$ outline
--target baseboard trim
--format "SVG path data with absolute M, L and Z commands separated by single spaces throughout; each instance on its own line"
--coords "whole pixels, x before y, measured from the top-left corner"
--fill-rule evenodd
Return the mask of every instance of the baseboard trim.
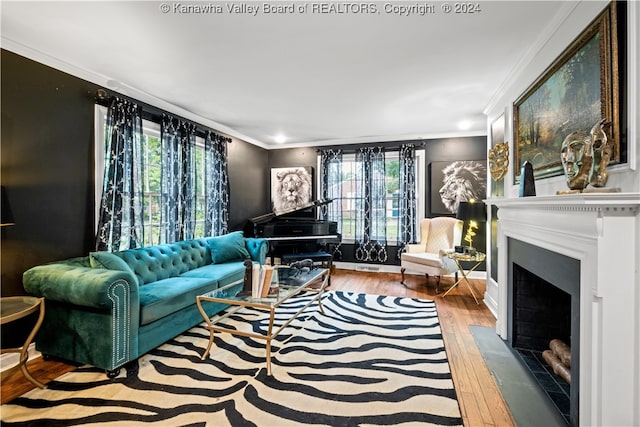
M 487 278 L 486 283 L 486 289 L 484 299 L 485 304 L 491 312 L 496 319 L 498 318 L 497 314 L 498 306 L 498 302 L 494 297 L 497 293 L 498 284 L 491 278 Z
M 0 374 L 4 374 L 6 372 L 14 369 L 18 365 L 19 361 L 19 353 L 7 353 L 0 355 Z M 43 356 L 42 354 L 35 349 L 35 343 L 31 343 L 28 349 L 29 356 L 28 359 L 30 361 Z

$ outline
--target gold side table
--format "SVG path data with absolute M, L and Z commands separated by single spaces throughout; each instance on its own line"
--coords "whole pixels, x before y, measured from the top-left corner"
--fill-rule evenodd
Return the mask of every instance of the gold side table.
M 453 252 L 447 252 L 446 256 L 451 259 L 454 260 L 462 277 L 457 280 L 443 295 L 443 298 L 461 282 L 464 280 L 472 295 L 477 304 L 479 304 L 479 302 L 468 279 L 467 275 L 477 268 L 486 258 L 486 254 L 477 251 L 475 255 Z M 475 262 L 472 268 L 465 272 L 461 262 Z
M 15 348 L 1 349 L 0 354 L 14 352 L 19 353 L 19 366 L 24 376 L 35 385 L 40 388 L 45 388 L 45 385 L 34 378 L 29 372 L 27 368 L 27 363 L 29 355 L 28 348 L 35 337 L 44 319 L 45 309 L 44 298 L 40 298 L 29 296 L 14 296 L 10 297 L 4 297 L 0 298 L 0 325 L 4 325 L 11 322 L 24 318 L 39 310 L 39 315 L 36 323 L 22 346 Z

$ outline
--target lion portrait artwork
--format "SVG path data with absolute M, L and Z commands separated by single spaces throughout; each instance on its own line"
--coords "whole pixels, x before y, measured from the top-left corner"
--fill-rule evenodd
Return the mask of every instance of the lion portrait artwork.
M 294 210 L 307 205 L 312 201 L 312 175 L 310 167 L 293 167 L 291 168 L 280 168 L 272 169 L 272 196 L 273 210 L 277 214 Z
M 446 211 L 441 213 L 456 213 L 460 202 L 474 200 L 481 200 L 486 198 L 486 186 L 487 168 L 485 163 L 481 161 L 456 161 L 451 163 L 437 162 L 433 163 L 441 165 L 441 181 L 437 180 L 435 171 L 432 171 L 432 186 L 440 185 L 438 191 L 439 201 Z M 432 211 L 438 213 L 437 206 L 432 206 Z M 431 204 L 435 204 L 434 196 Z

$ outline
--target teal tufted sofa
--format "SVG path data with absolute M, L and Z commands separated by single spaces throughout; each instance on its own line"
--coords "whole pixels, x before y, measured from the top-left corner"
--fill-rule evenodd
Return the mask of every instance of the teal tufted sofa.
M 34 267 L 23 273 L 23 285 L 29 294 L 45 298 L 45 319 L 36 338 L 36 349 L 45 355 L 105 369 L 111 376 L 116 375 L 122 366 L 203 321 L 195 303 L 197 296 L 244 278 L 244 260 L 251 259 L 263 264 L 268 250 L 267 239 L 244 238 L 241 231 L 224 235 L 128 250 L 113 253 L 93 252 L 85 257 L 75 258 Z M 225 309 L 226 305 L 211 303 L 203 308 L 211 315 Z M 225 292 L 236 294 L 243 287 L 241 282 Z

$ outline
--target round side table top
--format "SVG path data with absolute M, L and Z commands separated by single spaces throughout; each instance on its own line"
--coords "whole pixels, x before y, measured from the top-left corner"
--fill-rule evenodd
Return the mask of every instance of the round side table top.
M 452 259 L 462 261 L 468 261 L 483 262 L 487 255 L 481 252 L 478 252 L 474 255 L 467 254 L 463 253 L 451 252 L 447 252 L 447 256 Z
M 37 311 L 43 299 L 41 298 L 30 296 L 12 296 L 10 297 L 4 297 L 0 298 L 0 324 L 4 324 L 25 317 L 33 312 Z

